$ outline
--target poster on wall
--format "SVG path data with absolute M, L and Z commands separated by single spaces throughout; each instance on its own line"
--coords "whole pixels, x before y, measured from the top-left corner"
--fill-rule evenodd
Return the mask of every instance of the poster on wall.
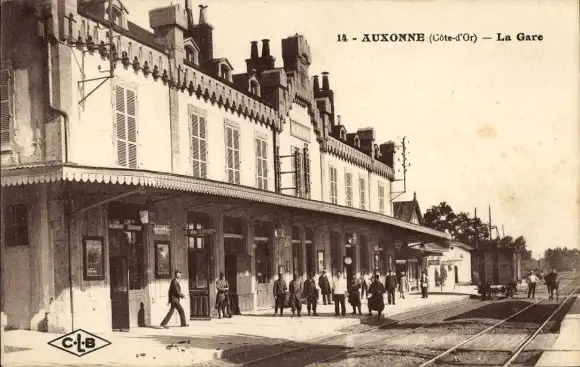
M 157 242 L 155 245 L 156 249 L 155 256 L 155 264 L 156 278 L 161 279 L 171 278 L 171 273 L 170 250 L 170 244 L 167 242 Z
M 84 279 L 89 281 L 92 280 L 100 280 L 104 279 L 104 252 L 103 237 L 85 237 L 83 241 Z

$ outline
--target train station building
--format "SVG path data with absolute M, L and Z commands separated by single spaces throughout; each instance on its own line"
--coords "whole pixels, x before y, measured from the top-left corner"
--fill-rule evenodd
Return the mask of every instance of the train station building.
M 395 248 L 409 243 L 447 239 L 448 235 L 393 216 L 394 142 L 380 140 L 372 128 L 349 132 L 337 114 L 330 74 L 312 75 L 310 49 L 303 35 L 292 35 L 282 40 L 281 63 L 271 54 L 269 39 L 249 43 L 245 70 L 235 71 L 225 55 L 214 55 L 213 32 L 205 5 L 196 18 L 189 2 L 149 11 L 151 32 L 129 20 L 127 10 L 120 1 L 70 0 L 41 2 L 27 1 L 2 2 L 2 14 L 20 26 L 2 29 L 1 205 L 2 311 L 8 327 L 56 332 L 81 328 L 95 332 L 159 324 L 168 309 L 167 288 L 175 270 L 182 271 L 181 287 L 187 298 L 181 303 L 191 319 L 214 317 L 215 280 L 224 271 L 234 306 L 242 313 L 273 305 L 272 284 L 278 273 L 285 275 L 342 271 L 350 277 L 377 268 L 382 275 L 395 267 Z

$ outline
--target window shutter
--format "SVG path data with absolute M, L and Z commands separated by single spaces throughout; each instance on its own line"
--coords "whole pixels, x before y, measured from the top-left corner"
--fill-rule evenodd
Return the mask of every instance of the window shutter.
M 192 147 L 192 154 L 193 176 L 198 177 L 200 176 L 200 151 L 199 147 L 200 143 L 199 132 L 199 118 L 195 113 L 190 115 L 191 120 L 192 142 L 191 141 Z
M 127 102 L 127 123 L 128 137 L 127 141 L 128 147 L 128 166 L 131 168 L 137 168 L 137 137 L 136 114 L 136 105 L 135 93 L 130 90 L 126 90 Z
M 261 166 L 261 139 L 257 138 L 255 138 L 256 168 L 255 177 L 256 183 L 256 187 L 261 189 L 262 164 Z
M 234 183 L 239 184 L 240 182 L 240 159 L 239 144 L 240 146 L 239 137 L 239 132 L 237 129 L 233 131 L 234 154 Z
M 1 98 L 0 99 L 1 103 L 0 108 L 1 117 L 0 124 L 0 139 L 1 145 L 10 144 L 10 134 L 12 114 L 11 91 L 11 76 L 9 70 L 2 70 L 0 78 L 1 79 L 0 94 Z
M 127 166 L 127 147 L 126 143 L 127 135 L 125 117 L 124 113 L 125 111 L 125 103 L 124 88 L 117 86 L 115 91 L 116 103 L 116 118 L 117 160 L 117 164 L 121 166 Z
M 227 163 L 228 181 L 232 183 L 234 182 L 234 173 L 233 171 L 234 165 L 233 158 L 234 160 L 233 149 L 233 129 L 229 127 L 226 127 L 226 141 L 227 159 Z
M 200 156 L 200 178 L 207 178 L 207 142 L 206 133 L 207 123 L 205 118 L 200 117 L 199 122 L 199 130 L 200 144 L 199 148 Z

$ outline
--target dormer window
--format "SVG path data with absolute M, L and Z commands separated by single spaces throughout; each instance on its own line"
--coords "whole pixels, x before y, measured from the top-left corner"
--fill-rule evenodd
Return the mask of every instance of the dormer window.
M 122 11 L 118 8 L 114 6 L 113 7 L 111 10 L 111 14 L 112 13 L 111 19 L 113 23 L 114 24 L 120 27 L 124 27 L 123 16 L 123 15 Z M 109 14 L 109 10 L 107 10 L 107 14 Z
M 257 96 L 260 96 L 260 90 L 258 82 L 254 80 L 250 81 L 250 93 Z
M 360 140 L 358 136 L 355 136 L 353 140 L 355 146 L 359 148 L 360 148 Z
M 345 129 L 341 129 L 340 132 L 340 139 L 345 140 L 346 140 L 346 131 Z
M 185 48 L 185 52 L 186 60 L 191 63 L 195 64 L 195 50 L 190 46 L 186 46 Z
M 223 64 L 220 67 L 220 77 L 224 79 L 229 80 L 230 74 L 230 70 L 227 65 Z

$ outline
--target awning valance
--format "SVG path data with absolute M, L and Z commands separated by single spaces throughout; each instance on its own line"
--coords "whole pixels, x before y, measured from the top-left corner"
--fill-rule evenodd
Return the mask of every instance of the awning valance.
M 174 174 L 167 174 L 150 171 L 78 166 L 38 166 L 34 167 L 7 169 L 2 169 L 1 183 L 2 187 L 64 181 L 77 182 L 127 185 L 149 187 L 192 192 L 200 194 L 215 195 L 245 200 L 337 215 L 372 221 L 406 229 L 413 232 L 433 237 L 437 239 L 449 239 L 447 234 L 378 213 L 311 200 L 260 190 L 250 187 Z

